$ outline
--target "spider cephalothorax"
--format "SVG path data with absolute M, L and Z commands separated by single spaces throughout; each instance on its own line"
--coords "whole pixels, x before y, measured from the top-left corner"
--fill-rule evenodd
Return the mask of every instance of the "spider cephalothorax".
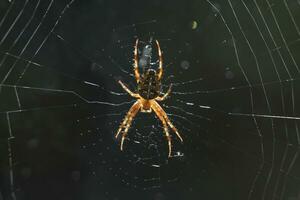
M 137 94 L 128 89 L 127 86 L 120 81 L 119 82 L 123 89 L 133 97 L 138 99 L 132 106 L 125 117 L 119 128 L 115 137 L 117 138 L 122 131 L 121 150 L 123 150 L 123 146 L 124 140 L 131 125 L 133 119 L 140 109 L 142 113 L 143 112 L 148 112 L 149 114 L 153 110 L 162 123 L 163 125 L 164 131 L 168 141 L 169 151 L 169 156 L 171 156 L 171 138 L 169 132 L 169 127 L 174 131 L 181 141 L 183 140 L 176 128 L 169 119 L 167 115 L 160 105 L 156 102 L 165 100 L 171 92 L 171 85 L 166 93 L 164 95 L 161 91 L 161 81 L 163 72 L 162 61 L 162 55 L 159 43 L 156 39 L 156 43 L 158 50 L 159 62 L 159 66 L 157 71 L 153 69 L 149 69 L 145 70 L 143 74 L 139 74 L 138 63 L 138 38 L 135 43 L 134 58 L 134 74 L 138 85 L 137 90 Z

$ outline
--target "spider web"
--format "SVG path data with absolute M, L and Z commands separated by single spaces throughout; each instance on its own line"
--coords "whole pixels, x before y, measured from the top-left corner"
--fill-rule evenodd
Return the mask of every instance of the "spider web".
M 193 1 L 186 3 L 153 1 L 153 6 L 165 11 L 160 13 L 131 1 L 129 5 L 115 1 L 55 1 L 26 0 L 1 2 L 0 41 L 0 84 L 1 162 L 0 199 L 128 199 L 133 197 L 189 199 L 299 199 L 299 148 L 300 144 L 298 96 L 299 84 L 299 13 L 300 6 L 298 1 L 255 1 L 232 0 L 222 1 Z M 117 85 L 117 80 L 121 80 L 133 90 L 136 86 L 132 72 L 133 44 L 136 37 L 141 39 L 140 52 L 151 37 L 160 41 L 164 57 L 165 70 L 163 92 L 173 82 L 172 96 L 161 104 L 184 138 L 183 145 L 173 136 L 173 151 L 171 159 L 167 159 L 167 144 L 160 121 L 152 115 L 139 113 L 134 120 L 125 143 L 125 152 L 119 152 L 119 141 L 114 139 L 114 135 L 126 113 L 134 101 Z

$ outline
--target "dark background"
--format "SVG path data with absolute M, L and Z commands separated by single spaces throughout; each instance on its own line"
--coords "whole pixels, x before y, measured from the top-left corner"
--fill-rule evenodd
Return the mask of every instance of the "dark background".
M 30 1 L 1 1 L 0 51 L 1 55 L 0 76 L 1 81 L 0 104 L 0 199 L 39 200 L 55 199 L 59 200 L 76 199 L 80 200 L 109 199 L 117 200 L 134 199 L 213 199 L 283 199 L 292 200 L 299 199 L 299 133 L 297 120 L 232 115 L 227 113 L 262 114 L 273 116 L 299 117 L 299 72 L 297 68 L 300 61 L 299 31 L 295 25 L 299 22 L 300 4 L 296 1 L 215 1 L 215 9 L 206 1 L 159 1 L 76 0 L 66 8 L 68 1 Z M 119 152 L 119 140 L 115 140 L 114 136 L 121 121 L 134 101 L 122 91 L 116 80 L 123 80 L 133 91 L 136 87 L 132 72 L 133 45 L 136 38 L 141 40 L 140 50 L 151 37 L 160 41 L 163 52 L 165 69 L 163 91 L 170 83 L 174 83 L 172 97 L 161 103 L 184 138 L 183 145 L 174 137 L 173 153 L 181 152 L 182 156 L 167 158 L 167 144 L 159 121 L 151 114 L 138 114 L 129 132 L 129 139 L 125 143 L 125 152 Z M 202 109 L 201 105 L 209 106 L 213 109 Z M 102 103 L 107 102 L 114 104 L 125 103 L 119 106 Z M 11 150 L 12 165 L 8 164 Z M 28 65 L 28 60 L 39 64 Z M 99 86 L 86 84 L 84 80 Z

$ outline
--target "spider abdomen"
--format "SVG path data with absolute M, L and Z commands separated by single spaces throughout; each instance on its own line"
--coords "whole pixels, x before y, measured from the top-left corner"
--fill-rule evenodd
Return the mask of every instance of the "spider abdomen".
M 145 99 L 154 99 L 158 96 L 160 95 L 160 91 L 161 87 L 160 81 L 159 81 L 155 71 L 153 70 L 148 70 L 141 79 L 141 80 L 138 85 L 138 92 L 141 97 Z

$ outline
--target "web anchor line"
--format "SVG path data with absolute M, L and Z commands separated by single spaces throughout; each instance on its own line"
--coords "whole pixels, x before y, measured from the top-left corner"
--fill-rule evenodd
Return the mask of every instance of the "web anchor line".
M 6 116 L 8 125 L 9 134 L 9 138 L 7 139 L 8 145 L 7 149 L 9 154 L 8 158 L 9 170 L 9 177 L 10 195 L 11 200 L 17 200 L 17 196 L 15 190 L 14 178 L 13 163 L 13 156 L 11 142 L 14 137 L 12 131 L 10 118 L 9 116 L 10 112 L 6 112 Z M 57 19 L 50 32 L 44 39 L 33 55 L 31 60 L 33 60 L 49 37 L 51 32 L 53 31 L 66 11 L 71 5 L 75 0 L 70 0 L 64 7 Z M 20 56 L 21 58 L 25 51 L 43 22 L 46 17 L 51 6 L 52 6 L 53 0 L 51 0 L 41 20 L 35 29 L 33 33 L 21 51 Z M 10 26 L 8 30 L 2 38 L 0 44 L 1 45 L 7 37 L 25 10 L 26 6 L 29 1 L 26 0 L 17 15 L 13 22 Z M 15 90 L 16 97 L 18 101 L 18 106 L 20 107 L 18 91 L 16 86 L 18 85 L 19 81 L 25 73 L 27 69 L 31 63 L 27 63 L 27 64 L 20 77 L 16 84 L 12 85 Z M 1 94 L 1 87 L 5 82 L 8 78 L 19 60 L 16 60 L 12 66 L 1 81 L 0 92 Z M 36 10 L 34 10 L 33 14 L 17 38 L 14 42 L 17 42 L 19 38 L 23 33 L 33 18 L 35 14 Z M 15 1 L 13 1 L 7 12 L 4 16 L 0 23 L 0 27 L 6 19 L 7 15 L 10 11 Z M 37 2 L 35 9 L 37 9 L 40 1 Z M 15 44 L 13 42 L 12 49 Z M 4 60 L 0 63 L 2 64 Z
M 259 114 L 255 114 L 239 113 L 234 113 L 228 112 L 230 113 L 226 113 L 229 115 L 236 116 L 254 117 L 265 118 L 276 119 L 280 119 L 295 120 L 300 120 L 300 117 L 283 116 L 277 115 L 273 115 Z

